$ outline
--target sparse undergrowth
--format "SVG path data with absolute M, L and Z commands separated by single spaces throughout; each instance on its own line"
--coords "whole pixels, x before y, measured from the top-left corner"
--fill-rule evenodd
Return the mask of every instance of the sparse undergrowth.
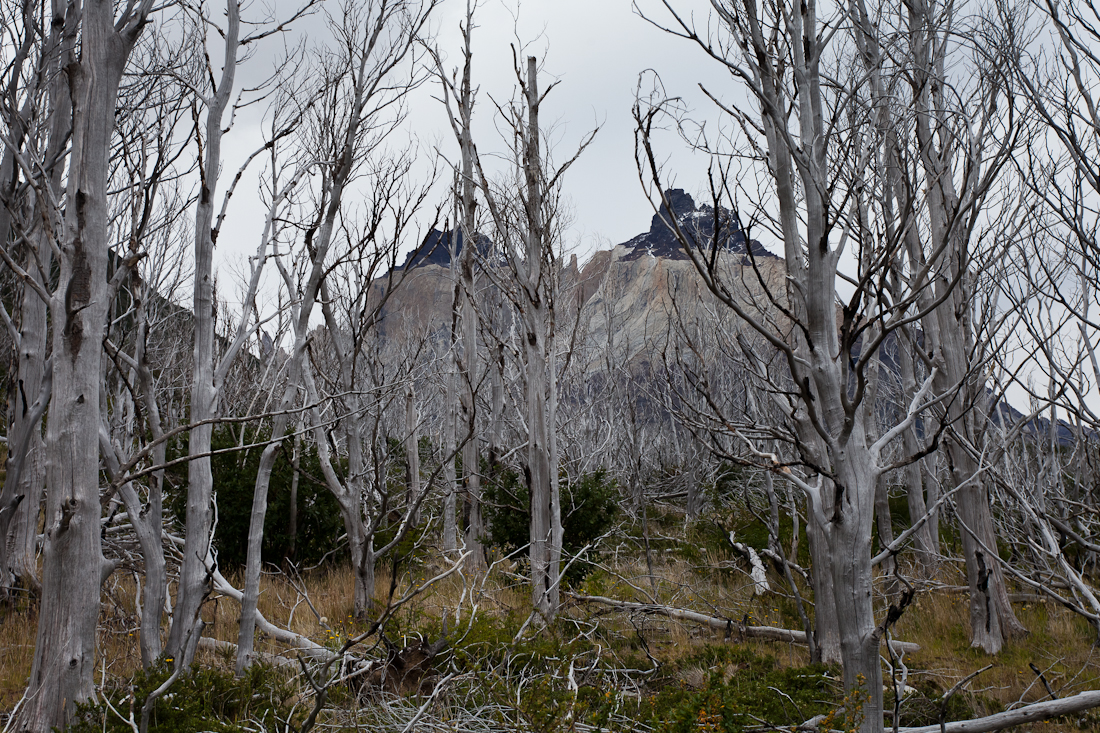
M 449 645 L 420 689 L 433 695 L 398 697 L 370 686 L 341 683 L 332 688 L 316 730 L 347 731 L 367 729 L 400 733 L 416 719 L 417 730 L 528 731 L 736 732 L 767 724 L 791 726 L 823 715 L 832 727 L 847 727 L 859 713 L 858 700 L 844 700 L 837 670 L 810 665 L 805 647 L 741 639 L 736 635 L 654 616 L 625 613 L 569 600 L 553 625 L 526 624 L 531 595 L 513 565 L 501 560 L 483 583 L 452 576 L 392 616 L 383 633 L 396 648 L 446 635 Z M 962 582 L 956 570 L 945 564 L 931 581 L 921 581 L 918 598 L 893 630 L 895 638 L 921 643 L 921 651 L 907 655 L 900 725 L 936 724 L 945 689 L 989 663 L 995 664 L 947 701 L 947 720 L 990 714 L 1019 703 L 1040 700 L 1048 694 L 1030 666 L 1034 664 L 1059 696 L 1100 687 L 1094 632 L 1082 618 L 1035 598 L 1014 608 L 1030 632 L 991 659 L 968 645 L 966 595 L 953 589 Z M 602 559 L 575 588 L 578 593 L 646 602 L 654 586 L 661 603 L 741 622 L 800 629 L 797 607 L 772 567 L 772 593 L 755 596 L 742 559 L 724 543 L 725 525 L 685 525 L 681 517 L 656 516 L 648 527 L 654 534 L 656 584 L 650 584 L 638 528 L 628 528 L 601 547 Z M 295 674 L 261 665 L 240 681 L 233 676 L 231 658 L 203 651 L 198 671 L 180 679 L 157 705 L 150 731 L 296 731 L 313 705 L 313 691 Z M 77 732 L 132 730 L 125 719 L 168 674 L 166 666 L 142 674 L 137 642 L 133 576 L 117 573 L 106 586 L 99 635 L 101 702 L 86 708 Z M 341 567 L 318 570 L 301 577 L 265 576 L 260 608 L 266 617 L 333 650 L 368 627 L 351 616 L 351 572 Z M 0 709 L 11 710 L 21 696 L 30 669 L 36 618 L 34 601 L 25 598 L 5 610 L 0 631 Z M 237 603 L 214 597 L 204 608 L 208 636 L 235 643 Z M 411 559 L 399 567 L 398 592 L 437 573 L 443 561 L 429 556 Z M 1092 714 L 1027 727 L 1034 733 L 1097 727 L 1100 716 Z M 385 646 L 377 635 L 357 651 L 365 658 L 385 659 Z M 391 570 L 381 569 L 376 594 L 381 599 L 391 590 Z M 275 654 L 286 651 L 269 639 L 260 639 L 259 651 Z M 760 541 L 747 524 L 738 538 L 753 545 Z M 893 713 L 893 691 L 887 674 L 886 709 Z
M 255 664 L 240 679 L 225 665 L 197 668 L 179 678 L 165 695 L 156 699 L 150 715 L 150 730 L 159 733 L 193 733 L 200 730 L 215 733 L 245 733 L 258 730 L 288 730 L 288 725 L 300 724 L 305 715 L 301 711 L 298 687 L 287 674 L 269 665 Z M 145 672 L 139 670 L 128 683 L 117 679 L 112 680 L 100 691 L 101 701 L 79 707 L 77 724 L 70 726 L 69 733 L 132 733 L 129 716 L 138 722 L 142 719 L 141 708 L 149 694 L 167 680 L 172 671 L 170 663 L 162 663 Z

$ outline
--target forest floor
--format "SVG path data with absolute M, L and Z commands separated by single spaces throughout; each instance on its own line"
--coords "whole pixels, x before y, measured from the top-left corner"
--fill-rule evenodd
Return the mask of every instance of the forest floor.
M 449 644 L 416 695 L 400 696 L 347 683 L 333 686 L 319 721 L 319 730 L 558 731 L 620 730 L 719 731 L 760 730 L 765 723 L 791 726 L 823 713 L 850 721 L 859 704 L 845 706 L 836 668 L 810 666 L 806 646 L 740 638 L 737 623 L 801 630 L 797 604 L 774 571 L 769 576 L 773 591 L 756 596 L 743 559 L 718 541 L 718 532 L 679 529 L 669 526 L 649 544 L 653 577 L 636 536 L 625 531 L 563 598 L 562 614 L 552 626 L 525 625 L 531 600 L 519 566 L 500 561 L 481 579 L 453 574 L 395 612 L 385 627 L 387 641 L 400 647 L 446 635 Z M 928 580 L 907 575 L 919 592 L 894 629 L 894 638 L 921 645 L 902 659 L 906 686 L 900 707 L 902 726 L 936 723 L 944 691 L 975 671 L 992 664 L 948 701 L 949 720 L 984 715 L 1049 697 L 1043 681 L 1060 697 L 1100 687 L 1100 658 L 1094 629 L 1083 619 L 1047 601 L 1021 593 L 1013 609 L 1030 634 L 1010 641 L 994 658 L 969 647 L 966 581 L 953 564 L 943 563 Z M 300 675 L 268 668 L 234 693 L 231 655 L 202 650 L 199 660 L 211 676 L 176 683 L 198 700 L 205 686 L 221 690 L 193 710 L 203 723 L 155 717 L 152 730 L 287 730 L 285 719 L 299 726 L 313 705 L 314 695 Z M 269 620 L 334 650 L 368 626 L 352 616 L 352 574 L 346 566 L 335 566 L 292 577 L 278 571 L 264 577 L 260 610 Z M 117 572 L 104 589 L 96 680 L 119 713 L 102 706 L 90 713 L 88 730 L 131 730 L 121 722 L 134 696 L 165 676 L 134 679 L 140 667 L 133 575 Z M 9 711 L 18 703 L 30 673 L 36 629 L 36 603 L 25 598 L 0 612 L 0 710 Z M 726 631 L 576 600 L 578 594 L 669 606 L 733 620 Z M 383 599 L 437 573 L 444 561 L 428 553 L 401 566 L 394 585 L 390 566 L 379 568 L 376 598 Z M 239 607 L 231 598 L 214 597 L 204 610 L 208 636 L 235 644 Z M 1100 730 L 1100 713 L 1023 727 L 1036 733 L 1080 729 Z M 386 658 L 386 649 L 376 634 L 355 650 L 363 658 Z M 286 648 L 264 637 L 257 648 L 271 654 L 286 653 Z M 893 708 L 893 692 L 887 671 L 887 709 Z M 247 702 L 266 697 L 264 706 Z

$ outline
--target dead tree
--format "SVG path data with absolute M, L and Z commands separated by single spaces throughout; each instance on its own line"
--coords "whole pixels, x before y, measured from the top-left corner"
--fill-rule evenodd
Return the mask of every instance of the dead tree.
M 310 142 L 318 160 L 332 161 L 320 166 L 317 213 L 308 227 L 305 245 L 305 276 L 300 284 L 293 280 L 284 264 L 278 262 L 289 297 L 293 299 L 293 338 L 286 384 L 272 428 L 271 439 L 262 456 L 254 495 L 237 661 L 238 674 L 251 663 L 255 607 L 258 597 L 263 528 L 270 474 L 300 389 L 310 392 L 302 381 L 312 313 L 332 266 L 329 257 L 343 213 L 344 196 L 372 154 L 381 154 L 388 132 L 396 126 L 394 121 L 381 119 L 386 108 L 399 102 L 412 83 L 392 88 L 390 75 L 407 58 L 436 3 L 428 2 L 349 8 L 333 27 L 342 44 L 341 51 L 325 61 L 324 102 L 317 107 L 313 128 L 316 138 Z M 373 593 L 373 565 L 372 538 L 363 529 L 360 494 L 337 484 L 335 493 L 345 516 L 356 575 L 356 611 L 363 614 Z M 396 165 L 378 164 L 374 195 L 379 208 L 373 213 L 375 226 L 385 222 L 385 214 L 396 202 L 389 197 L 407 169 L 400 158 Z M 348 360 L 358 359 L 358 354 L 338 351 L 342 375 L 351 380 L 355 371 Z M 374 262 L 391 264 L 395 246 L 373 251 Z M 357 441 L 348 441 L 352 454 L 360 449 Z M 365 245 L 378 233 L 371 227 Z M 399 227 L 408 223 L 401 211 Z M 354 394 L 354 384 L 348 383 L 349 393 Z M 375 315 L 380 305 L 371 302 Z
M 478 320 L 475 308 L 476 285 L 475 280 L 476 253 L 479 236 L 475 217 L 476 203 L 475 152 L 471 128 L 476 94 L 471 86 L 472 62 L 472 38 L 475 4 L 468 0 L 462 31 L 464 44 L 461 83 L 454 77 L 448 78 L 440 67 L 438 52 L 436 56 L 437 73 L 443 85 L 449 120 L 460 147 L 460 162 L 456 169 L 456 220 L 459 226 L 461 249 L 458 262 L 459 284 L 456 288 L 455 312 L 459 320 L 462 350 L 455 353 L 461 390 L 458 403 L 467 438 L 462 455 L 464 496 L 466 507 L 463 513 L 465 546 L 470 552 L 468 561 L 472 572 L 482 572 L 485 567 L 484 549 L 481 545 L 481 537 L 484 532 L 480 502 L 480 473 L 476 408 L 476 386 L 478 382 Z M 452 96 L 458 110 L 450 108 Z
M 744 456 L 800 487 L 809 500 L 811 530 L 822 540 L 811 549 L 816 567 L 835 587 L 832 603 L 817 598 L 818 609 L 830 604 L 835 613 L 846 690 L 866 692 L 861 731 L 879 731 L 882 725 L 882 675 L 878 648 L 885 627 L 874 616 L 871 545 L 876 493 L 881 475 L 922 457 L 918 454 L 890 458 L 887 449 L 921 417 L 944 404 L 946 423 L 959 427 L 968 403 L 957 381 L 977 382 L 970 364 L 950 365 L 934 360 L 911 402 L 885 429 L 869 422 L 868 403 L 882 343 L 904 325 L 940 317 L 940 313 L 965 311 L 971 305 L 956 287 L 970 268 L 963 239 L 950 219 L 935 246 L 909 253 L 902 238 L 884 236 L 879 223 L 891 217 L 901 233 L 917 225 L 917 214 L 907 208 L 891 216 L 875 193 L 889 174 L 888 141 L 875 114 L 882 106 L 862 102 L 874 94 L 877 68 L 853 70 L 847 48 L 866 54 L 868 26 L 861 23 L 858 4 L 827 18 L 813 1 L 795 8 L 714 2 L 715 32 L 702 34 L 666 0 L 667 30 L 693 42 L 743 84 L 751 105 L 725 103 L 714 90 L 707 90 L 738 133 L 711 168 L 709 221 L 702 231 L 677 216 L 661 185 L 664 175 L 653 147 L 653 130 L 665 114 L 677 115 L 677 102 L 667 98 L 659 85 L 637 107 L 639 169 L 645 183 L 652 182 L 672 228 L 711 293 L 776 352 L 783 368 L 768 367 L 768 353 L 745 346 L 743 356 L 754 381 L 769 389 L 784 418 L 768 432 L 794 448 L 798 462 L 789 465 L 767 450 L 746 422 L 730 422 L 728 431 L 743 444 Z M 1011 142 L 988 132 L 967 142 L 972 155 L 965 195 L 931 212 L 975 212 L 1011 150 Z M 782 245 L 784 273 L 772 278 L 748 238 L 759 228 Z M 906 260 L 907 278 L 900 298 L 885 297 L 887 266 L 901 256 Z M 996 72 L 982 79 L 990 85 L 979 111 L 1003 102 Z M 946 186 L 947 169 L 924 169 L 933 186 Z M 730 161 L 756 168 L 760 174 L 751 186 Z M 744 251 L 730 251 L 733 232 L 749 232 Z M 886 30 L 887 14 L 875 38 L 906 37 Z M 848 275 L 841 260 L 850 246 L 854 273 Z M 852 294 L 840 298 L 837 287 L 843 279 Z
M 80 13 L 81 52 L 79 59 L 65 59 L 72 104 L 72 139 L 65 193 L 64 230 L 56 256 L 59 266 L 58 286 L 48 298 L 52 325 L 53 385 L 45 444 L 47 496 L 43 552 L 42 600 L 27 704 L 19 711 L 17 730 L 43 731 L 68 724 L 76 704 L 92 696 L 96 626 L 99 614 L 101 582 L 114 569 L 103 557 L 100 544 L 99 443 L 101 369 L 108 299 L 108 159 L 119 85 L 130 53 L 148 20 L 152 1 L 129 4 L 117 19 L 112 4 L 58 5 L 55 16 L 63 26 L 66 13 Z M 49 192 L 38 189 L 45 199 Z
M 64 3 L 25 3 L 20 20 L 13 16 L 9 27 L 22 29 L 22 42 L 8 71 L 5 94 L 12 106 L 4 119 L 8 131 L 0 163 L 0 244 L 5 248 L 21 241 L 23 245 L 10 251 L 6 258 L 19 263 L 25 283 L 15 321 L 5 311 L 4 322 L 11 334 L 17 354 L 17 373 L 11 401 L 7 471 L 0 507 L 0 581 L 4 586 L 4 595 L 17 578 L 27 587 L 37 587 L 37 538 L 45 478 L 45 457 L 41 425 L 52 387 L 52 362 L 47 362 L 48 315 L 47 280 L 55 258 L 50 239 L 59 238 L 61 225 L 62 175 L 67 155 L 66 144 L 71 132 L 72 116 L 70 93 L 61 66 L 73 58 L 79 15 L 67 12 Z M 48 36 L 36 39 L 35 27 L 47 13 L 63 19 L 62 23 L 51 23 Z M 41 103 L 46 114 L 35 118 L 32 108 Z M 21 90 L 22 105 L 15 108 Z
M 245 50 L 309 11 L 313 4 L 307 0 L 286 20 L 273 27 L 262 25 L 242 38 L 239 0 L 227 0 L 226 27 L 218 31 L 223 40 L 223 68 L 216 80 L 213 68 L 203 69 L 190 85 L 196 91 L 198 107 L 207 111 L 200 135 L 199 165 L 201 186 L 195 214 L 193 311 L 194 315 L 194 343 L 189 417 L 196 427 L 190 432 L 185 547 L 171 629 L 166 649 L 177 662 L 189 667 L 201 634 L 200 608 L 210 589 L 213 489 L 210 455 L 213 424 L 220 412 L 220 403 L 229 373 L 254 330 L 250 312 L 259 283 L 269 242 L 264 238 L 251 271 L 239 324 L 218 359 L 215 336 L 216 297 L 213 270 L 213 251 L 230 199 L 241 174 L 262 152 L 269 151 L 296 128 L 313 100 L 309 94 L 284 96 L 267 141 L 247 158 L 240 172 L 223 194 L 220 211 L 216 211 L 218 187 L 222 170 L 221 147 L 226 128 L 224 118 L 233 98 L 237 66 Z M 196 20 L 204 35 L 209 32 L 210 18 L 202 17 Z M 287 73 L 292 75 L 295 63 L 287 62 Z M 257 91 L 261 96 L 271 92 L 266 88 Z
M 537 58 L 528 57 L 525 70 L 516 69 L 522 107 L 510 109 L 508 122 L 519 141 L 516 153 L 520 190 L 519 201 L 504 198 L 499 187 L 492 186 L 475 152 L 474 162 L 483 194 L 493 220 L 495 238 L 512 274 L 513 286 L 506 289 L 513 301 L 523 328 L 522 345 L 526 398 L 527 461 L 524 471 L 530 499 L 530 560 L 534 611 L 548 621 L 558 612 L 562 532 L 560 500 L 552 437 L 556 412 L 553 366 L 554 333 L 553 284 L 557 263 L 553 246 L 555 190 L 561 177 L 577 156 L 553 172 L 547 169 L 542 152 L 542 131 L 539 121 L 540 105 L 551 88 L 539 93 Z M 592 138 L 591 134 L 581 144 L 578 156 Z

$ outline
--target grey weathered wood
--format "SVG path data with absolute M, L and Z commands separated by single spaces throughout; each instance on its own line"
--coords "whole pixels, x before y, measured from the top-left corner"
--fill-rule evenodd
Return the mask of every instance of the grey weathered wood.
M 900 727 L 900 733 L 987 733 L 1064 715 L 1073 715 L 1100 706 L 1100 691 L 1085 691 L 1069 697 L 1030 704 L 1011 710 L 972 720 L 947 722 L 943 725 L 933 725 L 917 727 Z
M 233 93 L 240 42 L 240 0 L 226 0 L 227 21 L 225 30 L 222 72 L 210 98 L 203 100 L 206 108 L 204 157 L 199 163 L 203 171 L 202 186 L 196 206 L 194 240 L 195 251 L 193 297 L 194 336 L 190 412 L 191 421 L 199 424 L 189 434 L 188 488 L 185 515 L 187 529 L 174 612 L 166 650 L 186 666 L 190 666 L 201 631 L 200 605 L 209 591 L 208 569 L 205 564 L 211 540 L 213 509 L 213 480 L 210 453 L 214 418 L 218 410 L 218 391 L 216 382 L 214 324 L 216 307 L 213 270 L 215 197 L 222 167 L 223 118 Z
M 406 482 L 405 511 L 410 513 L 410 521 L 415 525 L 418 521 L 414 508 L 421 494 L 421 485 L 419 451 L 419 430 L 420 420 L 416 404 L 416 395 L 414 387 L 410 384 L 406 391 L 405 440 L 406 464 Z
M 129 5 L 116 20 L 113 3 L 96 0 L 83 3 L 81 11 L 81 52 L 79 61 L 68 66 L 73 114 L 63 239 L 60 249 L 58 286 L 50 301 L 54 384 L 46 430 L 47 494 L 43 552 L 42 593 L 33 666 L 25 704 L 16 721 L 15 730 L 42 732 L 68 725 L 76 705 L 94 694 L 95 636 L 102 580 L 113 569 L 103 556 L 100 545 L 99 452 L 100 395 L 107 300 L 108 219 L 107 204 L 108 151 L 114 124 L 118 88 L 126 63 L 152 8 L 151 0 Z M 59 3 L 56 9 L 64 18 L 65 6 Z
M 523 145 L 524 207 L 526 230 L 525 254 L 519 284 L 526 375 L 528 440 L 527 451 L 527 478 L 531 509 L 530 532 L 530 567 L 534 609 L 546 619 L 554 618 L 558 609 L 558 564 L 552 561 L 555 554 L 553 545 L 560 522 L 560 508 L 552 492 L 549 435 L 546 398 L 548 385 L 547 344 L 548 302 L 543 262 L 548 244 L 543 207 L 543 178 L 539 113 L 542 98 L 539 94 L 536 57 L 528 57 L 524 89 L 527 115 Z
M 61 212 L 52 210 L 53 203 L 62 200 L 62 176 L 72 121 L 71 96 L 62 65 L 72 59 L 79 23 L 76 13 L 65 14 L 63 4 L 55 1 L 50 9 L 64 22 L 52 24 L 40 50 L 37 77 L 46 87 L 45 147 L 40 163 L 46 168 L 40 182 L 28 191 L 23 202 L 15 199 L 17 178 L 15 160 L 17 152 L 28 139 L 34 94 L 28 94 L 23 108 L 7 117 L 10 138 L 0 161 L 0 179 L 6 187 L 0 193 L 0 237 L 7 238 L 17 211 L 24 220 L 18 223 L 26 237 L 21 276 L 26 278 L 20 304 L 18 334 L 13 334 L 17 356 L 16 394 L 9 434 L 7 474 L 0 503 L 11 508 L 0 521 L 0 581 L 6 585 L 18 578 L 28 587 L 37 587 L 37 537 L 45 480 L 45 458 L 41 427 L 44 410 L 50 399 L 47 353 L 49 312 L 43 273 L 50 272 L 54 260 L 50 239 L 61 232 L 51 230 L 60 223 Z M 16 66 L 29 60 L 33 36 L 27 23 L 24 54 L 20 54 L 11 68 L 12 84 L 20 77 Z M 34 4 L 26 5 L 27 13 L 35 13 Z
M 676 620 L 688 621 L 704 625 L 719 631 L 723 631 L 745 638 L 754 638 L 807 645 L 807 637 L 805 631 L 766 626 L 757 626 L 747 625 L 729 618 L 711 616 L 692 611 L 659 604 L 652 604 L 622 601 L 601 596 L 571 595 L 577 601 L 595 603 L 626 611 L 664 616 Z M 891 640 L 891 645 L 896 653 L 907 653 L 919 651 L 921 646 L 915 643 Z

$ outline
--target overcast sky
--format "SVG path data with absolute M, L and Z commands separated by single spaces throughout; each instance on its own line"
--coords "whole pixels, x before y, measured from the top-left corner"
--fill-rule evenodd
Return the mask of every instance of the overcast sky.
M 526 53 L 543 59 L 544 83 L 554 78 L 560 82 L 543 105 L 542 117 L 555 125 L 559 160 L 573 153 L 583 135 L 599 126 L 595 140 L 567 175 L 564 187 L 575 213 L 574 235 L 591 248 L 593 239 L 617 244 L 646 229 L 652 212 L 639 183 L 634 160 L 632 107 L 641 72 L 650 68 L 660 74 L 669 93 L 685 96 L 700 113 L 709 113 L 711 104 L 701 97 L 697 85 L 702 80 L 711 88 L 729 85 L 727 76 L 688 42 L 663 33 L 634 12 L 630 0 L 529 0 L 519 5 L 517 26 L 514 0 L 482 0 L 475 39 L 475 76 L 482 90 L 480 113 L 481 149 L 490 148 L 492 109 L 485 94 L 507 100 L 515 84 L 510 45 L 517 36 L 530 44 Z M 693 193 L 701 184 L 706 161 L 692 154 L 672 135 L 665 141 L 670 171 L 676 174 L 677 184 Z M 459 62 L 458 22 L 464 10 L 464 0 L 449 0 L 444 4 L 439 37 L 440 48 L 453 50 L 454 65 Z M 704 2 L 680 2 L 681 8 L 695 5 L 706 18 Z M 656 12 L 660 3 L 647 0 L 641 7 Z M 446 123 L 441 116 L 435 127 Z
M 650 69 L 659 75 L 669 95 L 681 95 L 700 118 L 714 118 L 713 105 L 698 91 L 700 81 L 718 94 L 735 94 L 729 76 L 692 44 L 661 31 L 639 16 L 628 0 L 480 0 L 474 38 L 474 84 L 480 89 L 475 116 L 475 138 L 483 158 L 505 147 L 496 128 L 492 100 L 509 101 L 515 88 L 511 44 L 527 43 L 520 53 L 541 58 L 543 73 L 539 84 L 558 83 L 541 107 L 544 126 L 551 127 L 557 160 L 571 156 L 584 136 L 598 127 L 596 138 L 565 177 L 564 192 L 574 214 L 566 243 L 584 261 L 593 251 L 622 242 L 647 229 L 653 212 L 641 187 L 635 166 L 632 108 L 641 73 Z M 224 227 L 229 236 L 219 240 L 219 260 L 238 272 L 245 258 L 255 251 L 265 212 L 253 190 L 242 182 Z M 427 84 L 415 92 L 409 104 L 409 133 L 417 138 L 425 157 L 435 148 L 453 160 L 457 148 L 438 97 L 438 84 Z M 671 133 L 660 140 L 670 179 L 694 195 L 703 186 L 706 167 L 705 157 L 694 154 Z M 462 63 L 459 24 L 465 13 L 465 0 L 444 0 L 433 22 L 438 47 L 452 69 Z M 227 179 L 259 139 L 256 122 L 243 115 L 228 138 L 224 152 Z M 262 51 L 242 69 L 241 84 L 271 73 Z M 300 22 L 297 31 L 313 42 L 327 35 L 321 14 Z M 704 0 L 678 0 L 676 5 L 705 23 L 708 13 Z M 639 0 L 640 6 L 657 18 L 665 18 L 659 0 Z M 327 0 L 331 13 L 340 10 L 337 0 Z
M 582 139 L 597 126 L 598 135 L 564 180 L 565 197 L 574 212 L 565 244 L 583 261 L 596 251 L 625 241 L 648 228 L 653 211 L 639 182 L 634 160 L 634 127 L 631 112 L 641 73 L 658 74 L 668 96 L 681 96 L 695 119 L 705 121 L 712 132 L 719 119 L 713 104 L 698 90 L 701 83 L 728 105 L 747 105 L 745 93 L 715 61 L 689 42 L 659 30 L 640 16 L 634 2 L 659 23 L 669 19 L 659 0 L 480 0 L 474 38 L 474 82 L 479 90 L 474 129 L 477 146 L 485 162 L 506 148 L 498 133 L 492 100 L 507 102 L 515 90 L 511 43 L 525 44 L 520 56 L 534 55 L 542 61 L 541 85 L 559 82 L 541 107 L 543 124 L 552 128 L 557 161 L 571 156 Z M 232 303 L 236 297 L 230 282 L 241 280 L 262 233 L 265 209 L 247 178 L 239 187 L 219 240 L 216 257 L 221 276 L 220 295 Z M 458 150 L 441 104 L 432 98 L 440 93 L 437 82 L 419 88 L 409 101 L 408 135 L 416 139 L 426 162 L 436 149 L 453 161 Z M 705 188 L 707 158 L 692 153 L 678 137 L 670 133 L 657 141 L 668 181 L 696 196 Z M 465 0 L 443 0 L 433 24 L 437 46 L 451 70 L 461 63 L 460 21 L 465 14 Z M 223 183 L 230 179 L 245 156 L 261 143 L 257 109 L 242 114 L 225 142 Z M 241 69 L 239 84 L 253 83 L 270 75 L 274 47 L 259 52 Z M 323 43 L 327 33 L 323 13 L 300 21 L 290 36 L 306 38 L 307 44 Z M 672 0 L 679 12 L 704 28 L 709 18 L 708 0 Z M 446 199 L 446 179 L 438 186 L 434 202 Z M 340 0 L 325 0 L 331 13 L 339 13 Z M 766 239 L 762 243 L 776 253 L 782 249 Z M 278 0 L 278 12 L 284 13 L 288 0 Z M 245 12 L 263 11 L 258 2 Z M 1016 404 L 1026 404 L 1025 398 L 1014 394 Z M 275 287 L 265 288 L 274 299 Z

